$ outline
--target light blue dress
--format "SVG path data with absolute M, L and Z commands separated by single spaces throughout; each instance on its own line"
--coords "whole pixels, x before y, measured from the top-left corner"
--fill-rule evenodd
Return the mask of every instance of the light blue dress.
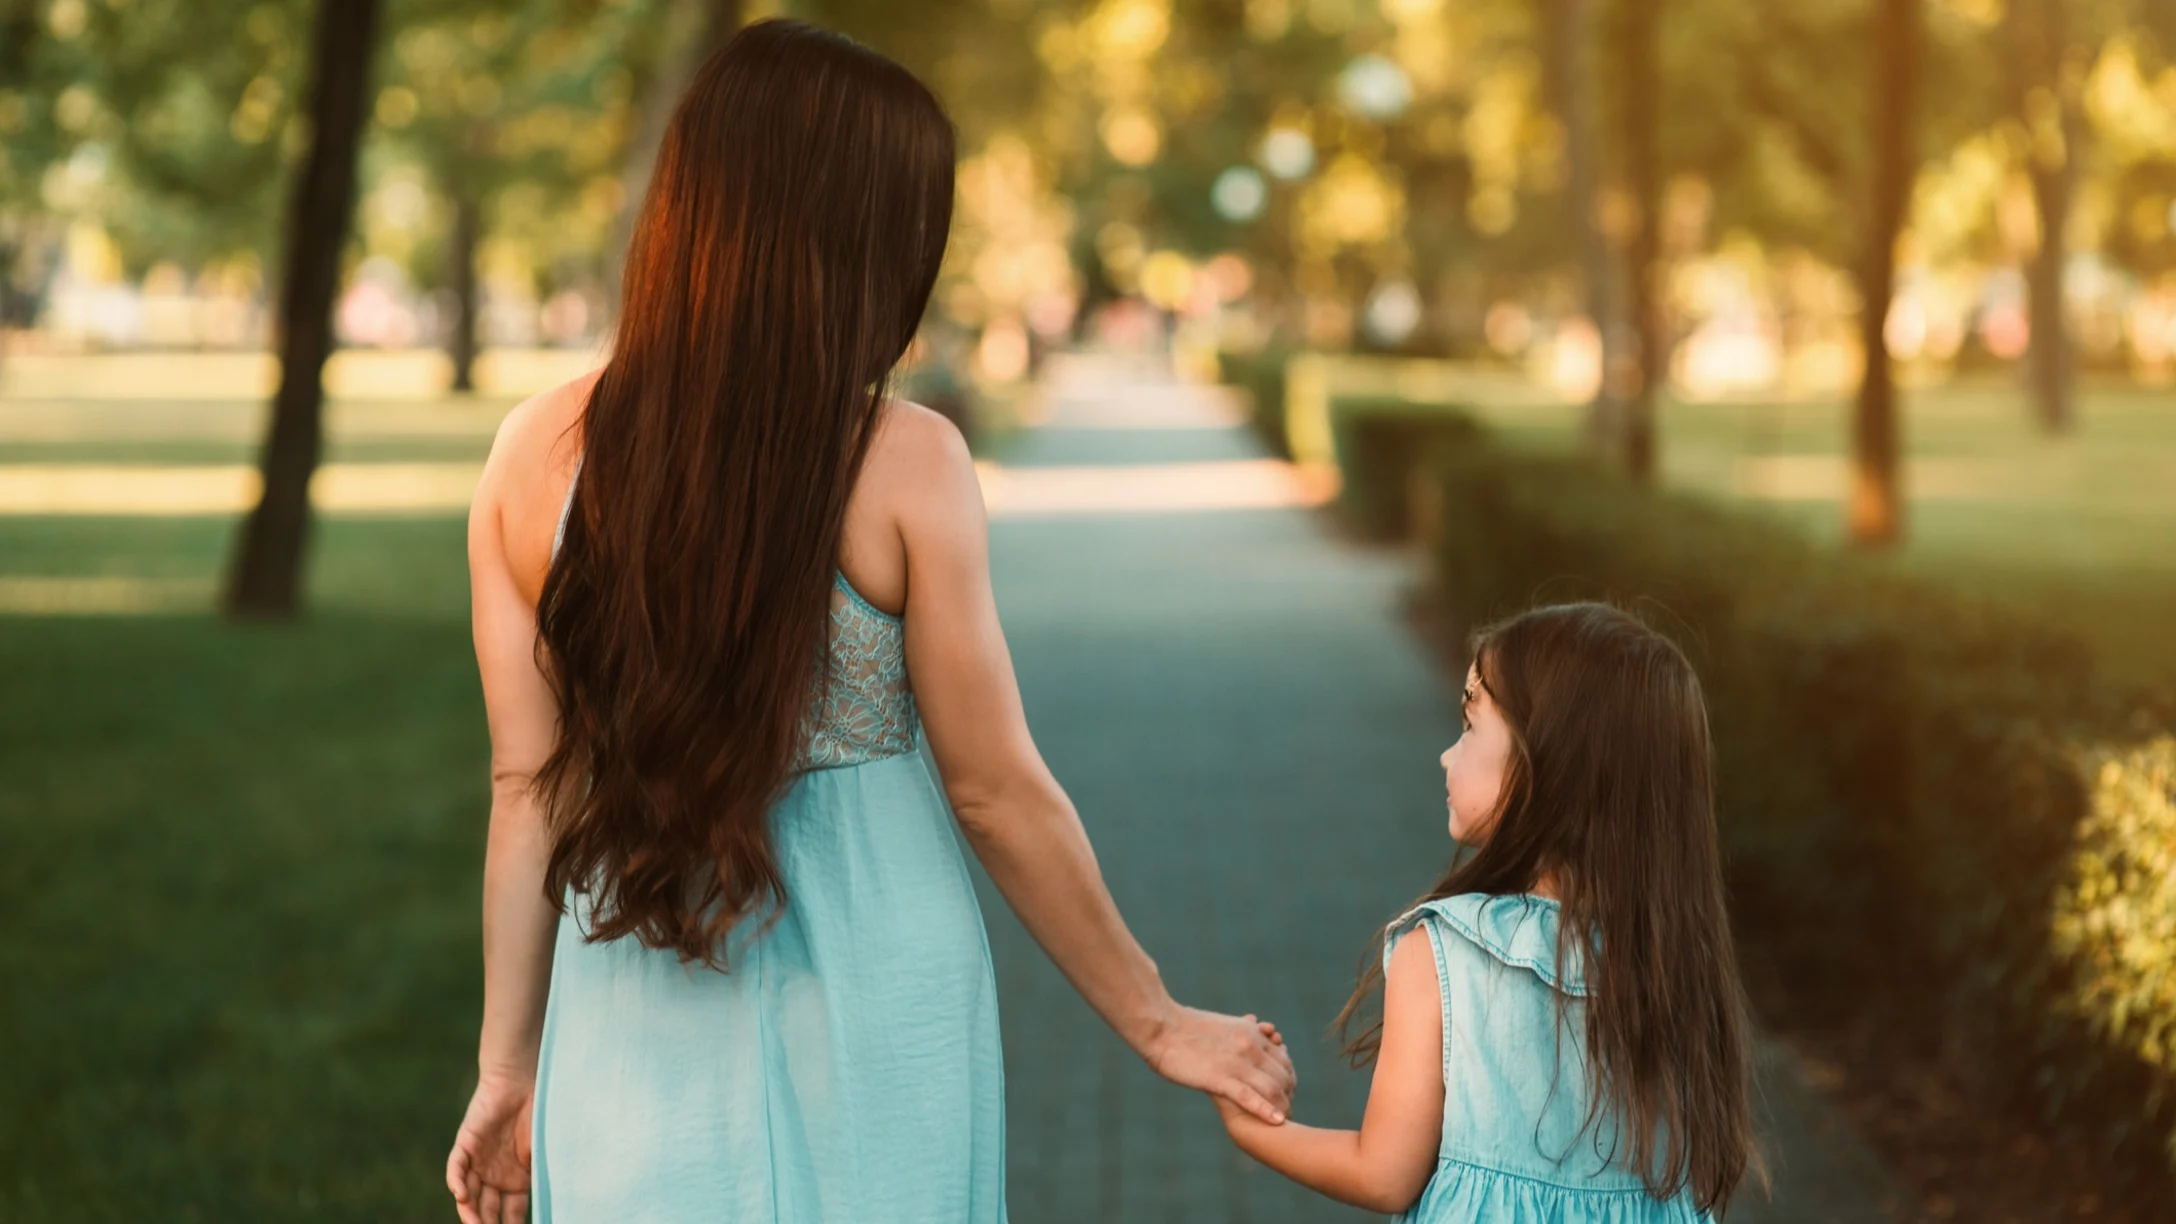
M 840 576 L 835 583 L 828 683 L 811 710 L 802 770 L 771 814 L 773 841 L 789 899 L 774 927 L 732 937 L 725 972 L 686 966 L 629 938 L 595 945 L 581 937 L 589 907 L 576 895 L 559 926 L 542 1040 L 534 1110 L 533 1208 L 538 1224 L 861 1224 L 1001 1224 L 1005 1219 L 1003 1087 L 996 996 L 985 930 L 949 808 L 923 753 L 903 655 L 903 623 L 870 605 Z
M 1480 1221 L 1544 1221 L 1553 1224 L 1707 1224 L 1687 1194 L 1665 1203 L 1651 1196 L 1638 1173 L 1610 1154 L 1618 1148 L 1616 1123 L 1608 1112 L 1582 1135 L 1590 1091 L 1584 1035 L 1586 986 L 1582 964 L 1559 965 L 1556 943 L 1561 914 L 1557 902 L 1537 896 L 1467 894 L 1425 903 L 1395 922 L 1385 948 L 1406 930 L 1422 929 L 1433 947 L 1442 996 L 1445 1102 L 1438 1166 L 1416 1204 L 1398 1219 L 1420 1224 Z M 1560 1031 L 1556 1009 L 1559 990 L 1571 1000 Z

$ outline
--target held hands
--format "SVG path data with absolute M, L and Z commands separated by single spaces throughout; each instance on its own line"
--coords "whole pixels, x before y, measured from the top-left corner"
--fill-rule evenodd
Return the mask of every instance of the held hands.
M 1283 1119 L 1272 1122 L 1242 1107 L 1227 1097 L 1211 1093 L 1210 1097 L 1227 1131 L 1235 1141 L 1243 1141 L 1248 1131 L 1258 1131 L 1266 1125 L 1271 1126 L 1281 1125 Z M 1265 1034 L 1271 1037 L 1281 1048 L 1283 1039 L 1270 1023 L 1262 1022 L 1261 1027 Z
M 1255 1120 L 1253 1116 L 1227 1099 L 1219 1096 L 1211 1097 L 1221 1120 L 1229 1130 L 1235 1130 Z
M 528 1217 L 531 1163 L 531 1112 L 534 1096 L 534 1082 L 489 1078 L 480 1081 L 458 1132 L 447 1165 L 446 1178 L 462 1224 L 526 1224 Z
M 1240 1018 L 1180 1006 L 1142 1052 L 1156 1073 L 1180 1085 L 1208 1092 L 1218 1098 L 1219 1106 L 1241 1109 L 1273 1126 L 1284 1122 L 1297 1081 L 1288 1052 L 1275 1026 L 1250 1015 Z

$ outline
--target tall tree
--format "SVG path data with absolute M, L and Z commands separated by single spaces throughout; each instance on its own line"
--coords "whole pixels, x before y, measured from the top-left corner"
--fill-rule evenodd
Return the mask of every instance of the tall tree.
M 131 273 L 160 260 L 191 268 L 246 252 L 270 259 L 264 233 L 277 205 L 284 142 L 298 70 L 294 33 L 301 0 L 273 0 L 207 9 L 191 0 L 134 0 L 126 5 L 0 0 L 0 244 L 22 244 L 26 282 L 15 287 L 36 297 L 55 262 L 58 234 L 72 221 L 101 226 Z M 14 301 L 16 318 L 35 302 Z
M 505 109 L 508 90 L 524 83 L 524 56 L 534 39 L 539 4 L 520 0 L 440 0 L 427 4 L 411 0 L 392 10 L 398 36 L 392 40 L 387 92 L 402 91 L 415 101 L 397 109 L 384 125 L 392 142 L 420 161 L 441 198 L 446 219 L 444 285 L 451 308 L 444 335 L 452 392 L 464 394 L 474 391 L 474 368 L 480 352 L 481 288 L 476 261 L 486 234 L 486 212 L 492 197 L 510 175 L 496 147 L 496 126 Z
M 666 129 L 675 108 L 701 65 L 745 24 L 747 0 L 672 0 L 667 11 L 666 37 L 640 99 L 640 124 L 629 144 L 622 174 L 622 207 L 609 252 L 606 287 L 616 311 L 626 247 Z
M 451 223 L 448 241 L 448 284 L 454 308 L 448 333 L 447 353 L 451 367 L 450 390 L 464 395 L 475 390 L 474 369 L 479 352 L 481 297 L 478 284 L 477 263 L 483 224 L 482 192 L 471 176 L 461 176 L 450 185 Z
M 389 40 L 375 149 L 387 155 L 373 164 L 406 162 L 420 170 L 442 200 L 443 244 L 418 245 L 411 253 L 433 255 L 433 262 L 412 268 L 421 282 L 445 288 L 450 306 L 445 336 L 454 392 L 469 392 L 482 343 L 479 251 L 488 236 L 529 250 L 539 269 L 590 264 L 604 249 L 611 218 L 597 216 L 597 187 L 616 172 L 625 142 L 632 76 L 648 61 L 663 0 L 389 0 L 388 23 L 398 33 Z
M 1924 17 L 1921 0 L 1876 0 L 1871 23 L 1873 63 L 1870 145 L 1873 154 L 1859 286 L 1862 299 L 1860 326 L 1865 368 L 1856 404 L 1853 435 L 1854 465 L 1847 524 L 1853 540 L 1864 545 L 1885 545 L 1900 539 L 1903 532 L 1899 411 L 1886 325 L 1895 290 L 1897 243 L 1905 223 L 1918 165 L 1919 86 L 1923 69 Z
M 1578 253 L 1584 311 L 1599 336 L 1601 376 L 1588 415 L 1589 442 L 1598 449 L 1614 453 L 1624 425 L 1616 394 L 1617 371 L 1622 367 L 1623 326 L 1616 298 L 1614 256 L 1600 219 L 1600 154 L 1590 88 L 1594 68 L 1588 53 L 1593 24 L 1593 0 L 1545 0 L 1542 36 L 1546 42 L 1550 93 L 1562 132 L 1567 175 L 1565 216 L 1568 243 Z
M 2009 0 L 2006 16 L 2017 113 L 2027 133 L 2026 163 L 2039 223 L 2038 242 L 2027 263 L 2026 278 L 2031 341 L 2027 355 L 2028 379 L 2038 421 L 2050 433 L 2066 432 L 2075 423 L 2073 353 L 2064 299 L 2064 272 L 2068 251 L 2067 238 L 2085 130 L 2080 76 L 2072 61 L 2071 23 L 2066 11 L 2068 0 Z
M 338 287 L 341 255 L 353 214 L 358 162 L 378 30 L 379 0 L 320 0 L 311 63 L 309 148 L 294 182 L 278 319 L 281 380 L 274 400 L 271 427 L 260 457 L 262 488 L 259 504 L 246 520 L 224 597 L 226 610 L 234 618 L 288 618 L 299 609 L 303 559 L 309 525 L 309 486 L 322 450 L 323 366 L 332 349 L 332 305 Z
M 29 202 L 55 152 L 50 123 L 37 125 L 43 140 L 33 140 L 26 110 L 41 63 L 42 30 L 37 5 L 30 0 L 0 0 L 0 101 L 14 121 L 0 125 L 10 139 L 7 147 L 0 148 L 0 336 L 18 320 L 18 265 L 35 228 L 20 206 Z
M 1662 198 L 1659 144 L 1661 115 L 1661 0 L 1624 0 L 1622 19 L 1621 115 L 1626 185 L 1634 200 L 1635 225 L 1628 246 L 1628 311 L 1634 346 L 1623 403 L 1619 444 L 1625 467 L 1637 481 L 1652 481 L 1655 464 L 1656 402 L 1666 377 L 1667 343 L 1660 290 Z

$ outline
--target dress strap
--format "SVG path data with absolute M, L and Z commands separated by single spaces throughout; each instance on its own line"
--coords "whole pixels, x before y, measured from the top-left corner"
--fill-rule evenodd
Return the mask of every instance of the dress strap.
M 841 569 L 834 569 L 834 589 L 846 597 L 850 605 L 855 606 L 885 624 L 896 626 L 902 623 L 902 618 L 875 606 L 854 586 Z
M 585 455 L 578 457 L 574 472 L 570 479 L 558 520 L 550 555 L 555 559 L 562 545 L 576 490 L 579 480 Z

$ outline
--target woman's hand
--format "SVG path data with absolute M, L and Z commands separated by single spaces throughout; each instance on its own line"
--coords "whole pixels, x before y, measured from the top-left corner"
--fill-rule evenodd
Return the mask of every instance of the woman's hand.
M 531 1111 L 534 1095 L 534 1081 L 493 1077 L 480 1081 L 458 1132 L 447 1165 L 446 1177 L 462 1224 L 527 1224 L 531 1167 Z
M 1250 1125 L 1260 1125 L 1260 1120 L 1225 1097 L 1209 1094 L 1209 1098 L 1213 1104 L 1228 1133 L 1237 1141 L 1244 1128 Z
M 1243 1109 L 1271 1125 L 1283 1124 L 1296 1086 L 1296 1074 L 1277 1028 L 1252 1016 L 1236 1017 L 1179 1006 L 1174 1016 L 1161 1026 L 1142 1054 L 1156 1073 L 1179 1085 L 1204 1091 Z

